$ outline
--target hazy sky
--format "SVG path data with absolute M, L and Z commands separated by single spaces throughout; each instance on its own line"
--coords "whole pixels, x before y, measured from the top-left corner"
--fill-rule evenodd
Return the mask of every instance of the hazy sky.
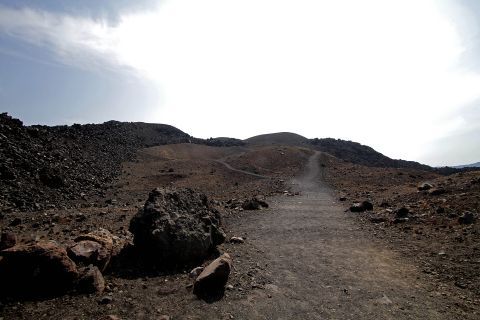
M 432 165 L 452 165 L 480 161 L 480 0 L 241 0 L 172 0 L 156 1 L 84 0 L 0 1 L 0 110 L 7 111 L 28 124 L 64 124 L 98 122 L 110 120 L 157 122 L 171 124 L 197 137 L 226 136 L 241 138 L 268 132 L 291 131 L 310 137 L 332 137 L 362 142 L 391 157 L 419 161 Z

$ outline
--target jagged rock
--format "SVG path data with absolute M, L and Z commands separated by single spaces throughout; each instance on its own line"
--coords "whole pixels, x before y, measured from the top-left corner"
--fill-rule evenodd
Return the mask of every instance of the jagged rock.
M 132 219 L 130 223 L 130 230 L 134 236 L 134 245 L 147 259 L 156 264 L 174 266 L 180 264 L 190 264 L 201 260 L 208 256 L 219 242 L 224 241 L 225 237 L 219 226 L 220 218 L 218 211 L 210 206 L 208 199 L 204 194 L 197 193 L 189 189 L 175 188 L 157 188 L 151 192 L 144 206 Z
M 79 269 L 79 278 L 76 285 L 77 292 L 88 293 L 102 293 L 105 289 L 105 281 L 103 276 L 98 267 L 91 265 L 84 268 Z
M 78 271 L 75 264 L 68 256 L 65 249 L 54 242 L 48 241 L 43 241 L 35 243 L 20 244 L 0 252 L 0 255 L 4 257 L 0 262 L 0 283 L 2 283 L 0 290 L 2 295 L 11 297 L 20 296 L 35 297 L 42 296 L 46 296 L 64 293 L 71 289 L 78 276 Z
M 11 232 L 3 232 L 1 233 L 0 244 L 0 251 L 6 249 L 10 248 L 16 245 L 17 240 L 15 234 Z
M 201 298 L 205 298 L 210 296 L 215 295 L 224 290 L 226 284 L 229 276 L 232 265 L 232 261 L 230 256 L 226 253 L 221 256 L 208 265 L 203 271 L 197 278 L 194 284 L 193 291 L 194 294 Z

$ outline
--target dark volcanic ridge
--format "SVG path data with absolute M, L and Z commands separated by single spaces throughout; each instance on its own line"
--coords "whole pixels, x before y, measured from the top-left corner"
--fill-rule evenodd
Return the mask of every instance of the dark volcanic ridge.
M 380 153 L 368 146 L 356 142 L 339 139 L 329 138 L 318 138 L 310 139 L 294 133 L 284 132 L 279 133 L 265 134 L 252 137 L 244 140 L 246 144 L 254 146 L 263 145 L 284 145 L 304 147 L 310 148 L 330 154 L 340 159 L 345 161 L 370 167 L 399 168 L 407 168 L 433 172 L 446 175 L 460 172 L 457 168 L 447 167 L 435 168 L 413 161 L 409 161 L 398 159 L 392 159 Z
M 100 124 L 94 124 L 63 126 L 45 126 L 41 125 L 27 126 L 3 112 L 0 116 L 0 211 L 18 210 L 23 211 L 34 211 L 49 208 L 68 208 L 80 206 L 91 206 L 90 199 L 103 199 L 113 180 L 121 173 L 121 162 L 134 160 L 138 149 L 166 144 L 191 143 L 220 147 L 239 146 L 280 145 L 290 145 L 310 148 L 326 152 L 346 161 L 369 166 L 413 168 L 428 171 L 437 171 L 443 173 L 457 172 L 461 169 L 436 169 L 415 162 L 400 160 L 393 160 L 370 148 L 354 142 L 328 138 L 324 139 L 309 139 L 293 133 L 280 133 L 257 136 L 243 141 L 238 139 L 224 137 L 205 139 L 195 138 L 170 125 L 133 122 L 110 121 Z
M 475 162 L 477 163 L 466 164 L 468 165 L 462 165 L 454 166 L 454 168 L 480 168 L 480 162 Z

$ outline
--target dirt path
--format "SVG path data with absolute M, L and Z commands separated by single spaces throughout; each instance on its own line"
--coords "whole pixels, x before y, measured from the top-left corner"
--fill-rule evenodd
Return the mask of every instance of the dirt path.
M 220 159 L 221 160 L 211 160 L 223 165 L 224 166 L 228 169 L 232 171 L 241 173 L 253 176 L 259 178 L 266 179 L 270 179 L 270 177 L 258 174 L 244 170 L 233 168 L 231 165 L 224 161 Z
M 227 299 L 211 304 L 198 301 L 189 309 L 180 314 L 179 318 L 198 319 L 214 318 L 223 319 L 461 319 L 474 319 L 475 315 L 464 314 L 437 291 L 434 283 L 429 283 L 415 267 L 370 238 L 356 225 L 355 221 L 336 204 L 330 190 L 320 182 L 321 178 L 319 159 L 321 155 L 317 153 L 309 161 L 305 175 L 293 182 L 296 189 L 301 192 L 301 196 L 291 197 L 280 196 L 272 199 L 271 211 L 247 215 L 231 224 L 230 228 L 248 236 L 247 242 L 256 249 L 244 255 L 234 255 L 237 268 L 241 268 L 245 261 L 254 262 L 260 268 L 265 267 L 272 281 L 261 289 L 254 290 L 244 299 L 235 300 Z

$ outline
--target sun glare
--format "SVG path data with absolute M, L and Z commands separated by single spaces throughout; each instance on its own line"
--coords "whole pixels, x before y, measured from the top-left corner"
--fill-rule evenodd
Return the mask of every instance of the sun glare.
M 153 13 L 125 16 L 113 32 L 118 41 L 116 49 L 120 61 L 156 82 L 165 94 L 163 103 L 151 118 L 188 129 L 196 136 L 226 135 L 244 138 L 257 133 L 259 126 L 266 132 L 288 129 L 312 137 L 326 135 L 356 140 L 378 146 L 391 156 L 400 156 L 396 149 L 417 139 L 416 150 L 411 148 L 408 157 L 417 157 L 426 143 L 446 134 L 445 127 L 455 130 L 460 122 L 448 116 L 456 107 L 479 97 L 478 76 L 453 71 L 462 50 L 462 44 L 452 23 L 437 10 L 434 1 L 404 1 L 398 2 L 372 1 L 246 1 L 239 2 L 221 1 L 166 1 Z M 212 126 L 199 125 L 198 120 L 209 114 L 220 121 Z M 372 130 L 389 131 L 388 137 L 383 134 L 372 134 Z M 305 125 L 305 113 L 311 119 Z M 274 121 L 264 122 L 273 115 Z M 238 112 L 224 112 L 227 108 Z M 404 125 L 411 130 L 401 130 Z

